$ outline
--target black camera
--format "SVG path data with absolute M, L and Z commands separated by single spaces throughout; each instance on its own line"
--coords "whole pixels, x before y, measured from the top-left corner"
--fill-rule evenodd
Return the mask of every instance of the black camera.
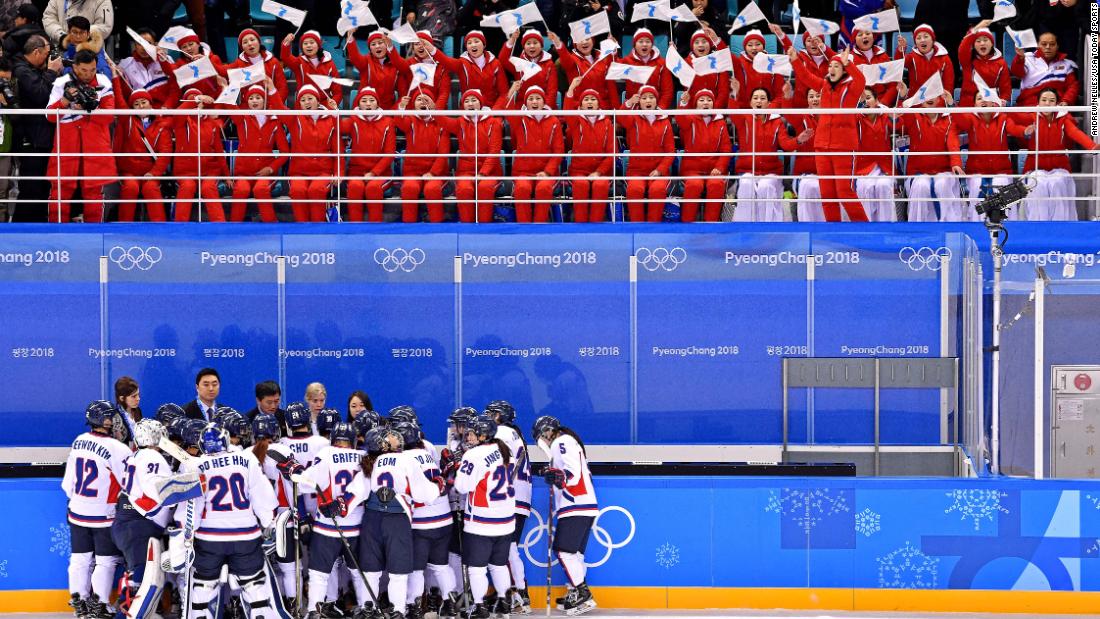
M 7 106 L 12 107 L 17 106 L 16 96 L 10 79 L 6 78 L 0 78 L 0 94 L 4 97 Z
M 71 103 L 71 107 L 78 107 L 88 112 L 92 112 L 99 107 L 99 100 L 96 88 L 92 86 L 75 79 L 75 76 L 73 81 L 65 88 L 65 96 Z
M 1016 179 L 1006 185 L 999 187 L 974 207 L 977 213 L 986 216 L 990 223 L 999 224 L 1006 218 L 1008 208 L 1027 197 L 1032 188 L 1021 179 Z

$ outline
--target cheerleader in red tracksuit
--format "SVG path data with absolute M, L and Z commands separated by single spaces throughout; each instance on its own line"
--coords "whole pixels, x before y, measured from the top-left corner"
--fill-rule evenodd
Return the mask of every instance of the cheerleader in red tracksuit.
M 349 219 L 356 222 L 363 221 L 365 203 L 368 222 L 382 223 L 384 190 L 390 185 L 393 172 L 394 153 L 396 149 L 396 131 L 392 118 L 376 113 L 380 109 L 378 92 L 369 86 L 359 90 L 355 99 L 356 114 L 341 119 L 341 132 L 349 141 L 352 155 L 349 159 L 347 192 Z
M 675 153 L 673 127 L 667 115 L 661 114 L 658 105 L 659 92 L 653 86 L 645 85 L 638 91 L 638 109 L 645 112 L 639 115 L 620 116 L 618 122 L 625 130 L 627 147 L 631 154 L 627 162 L 626 173 L 629 178 L 626 191 L 627 196 L 629 219 L 634 222 L 659 222 L 662 218 L 670 184 L 669 177 Z
M 173 83 L 175 87 L 179 88 L 174 75 L 174 70 L 195 61 L 204 56 L 209 58 L 215 70 L 222 78 L 226 78 L 226 70 L 220 58 L 210 50 L 209 45 L 200 41 L 199 36 L 189 29 L 186 34 L 178 38 L 176 44 L 184 56 L 172 63 L 164 50 L 160 50 L 159 62 L 163 72 Z M 221 93 L 221 86 L 216 77 L 208 77 L 189 85 L 188 89 L 193 88 L 199 90 L 201 94 L 215 98 Z M 173 102 L 169 100 L 165 103 L 171 107 Z
M 239 56 L 234 62 L 226 66 L 227 69 L 247 68 L 262 64 L 265 76 L 266 93 L 269 100 L 277 101 L 284 106 L 289 93 L 283 65 L 271 52 L 264 48 L 261 42 L 259 33 L 251 28 L 246 28 L 238 36 Z
M 886 63 L 892 60 L 885 50 L 875 44 L 875 33 L 854 28 L 852 32 L 853 47 L 849 48 L 851 52 L 852 63 L 857 67 L 867 65 Z M 879 102 L 889 106 L 897 105 L 899 101 L 898 88 L 897 83 L 890 83 L 886 84 L 876 84 L 872 86 L 876 98 Z
M 780 149 L 794 151 L 798 142 L 788 134 L 787 125 L 777 112 L 769 115 L 734 115 L 733 120 L 739 149 L 734 172 L 739 175 L 737 190 L 737 207 L 734 213 L 734 221 L 761 222 L 781 222 L 785 220 L 782 203 L 783 181 L 777 176 L 783 173 L 783 165 L 777 153 Z M 769 109 L 771 103 L 768 88 L 758 87 L 750 92 L 749 107 L 755 110 Z M 743 108 L 738 87 L 732 86 L 730 108 Z
M 357 42 L 354 38 L 354 28 L 348 34 L 348 42 L 347 46 L 348 60 L 359 72 L 361 88 L 366 87 L 373 88 L 378 94 L 378 103 L 382 109 L 395 109 L 399 98 L 397 93 L 402 72 L 408 70 L 408 61 L 401 57 L 383 32 L 377 30 L 369 34 L 367 41 L 369 52 L 365 57 L 360 53 Z
M 288 34 L 281 43 L 280 50 L 280 59 L 293 73 L 297 85 L 311 84 L 323 92 L 330 94 L 332 99 L 339 102 L 343 100 L 343 88 L 338 84 L 332 83 L 329 89 L 322 89 L 310 76 L 317 75 L 333 78 L 341 77 L 339 71 L 330 53 L 322 49 L 322 39 L 320 33 L 313 29 L 302 34 L 299 42 L 300 56 L 294 55 L 291 47 L 294 37 L 293 33 Z
M 990 91 L 991 98 L 985 99 L 981 93 L 977 93 L 977 106 L 991 109 L 987 112 L 954 115 L 953 119 L 958 133 L 966 133 L 968 137 L 968 155 L 965 166 L 969 200 L 963 214 L 963 221 L 980 221 L 980 217 L 975 208 L 994 188 L 1009 184 L 1014 170 L 1009 151 L 1008 136 L 1016 137 L 1021 140 L 1025 139 L 1024 128 L 1013 121 L 1010 114 L 1002 113 L 998 108 L 1003 102 Z M 1009 219 L 1016 219 L 1016 204 L 1008 208 Z
M 225 216 L 218 187 L 218 177 L 228 178 L 229 172 L 224 153 L 223 136 L 224 122 L 215 115 L 205 114 L 200 116 L 172 116 L 172 131 L 175 138 L 175 156 L 173 160 L 173 174 L 178 180 L 174 219 L 177 223 L 190 221 L 192 207 L 191 203 L 200 187 L 201 178 L 201 195 L 207 208 L 207 221 L 224 222 Z M 197 88 L 190 88 L 184 92 L 179 109 L 202 109 L 213 105 L 214 98 L 204 94 Z
M 1067 112 L 1053 110 L 1039 114 L 1038 122 L 1027 127 L 1025 134 L 1028 139 L 1028 155 L 1023 169 L 1035 179 L 1035 188 L 1023 202 L 1026 220 L 1038 221 L 1078 220 L 1075 180 L 1070 176 L 1070 161 L 1066 150 L 1076 145 L 1086 149 L 1099 149 L 1100 145 L 1093 142 L 1090 137 L 1079 128 Z M 1060 93 L 1051 87 L 1039 92 L 1037 106 L 1054 108 L 1063 104 L 1059 101 Z
M 611 109 L 619 104 L 619 94 L 617 84 L 606 79 L 607 70 L 614 59 L 614 54 L 603 55 L 592 37 L 576 41 L 572 49 L 568 49 L 557 35 L 551 31 L 548 35 L 558 56 L 561 67 L 574 92 L 595 91 L 599 98 L 599 109 Z
M 858 153 L 855 160 L 856 193 L 862 203 L 870 221 L 889 222 L 897 221 L 894 194 L 895 180 L 891 177 L 896 174 L 893 153 L 893 126 L 896 119 L 888 113 L 868 113 L 859 116 L 858 133 Z M 878 102 L 872 86 L 863 90 L 862 107 L 870 109 L 890 110 L 887 106 Z
M 460 117 L 441 117 L 437 120 L 453 135 L 458 139 L 458 159 L 455 176 L 463 177 L 455 180 L 455 194 L 458 201 L 459 220 L 464 223 L 491 223 L 495 196 L 502 170 L 500 156 L 503 146 L 503 120 L 487 115 L 485 96 L 479 90 L 474 89 L 465 92 L 462 101 L 463 109 L 469 113 Z
M 434 115 L 411 115 L 394 117 L 394 125 L 403 132 L 406 138 L 406 151 L 402 161 L 402 175 L 401 196 L 403 203 L 403 222 L 414 223 L 418 220 L 420 197 L 424 196 L 429 221 L 433 223 L 442 222 L 444 213 L 443 193 L 448 167 L 447 155 L 450 151 L 449 136 L 443 124 Z M 424 112 L 434 109 L 434 102 L 428 91 L 417 94 L 413 103 L 417 111 Z M 410 99 L 407 95 L 398 103 L 398 109 L 403 110 L 407 108 Z
M 821 202 L 821 193 L 819 180 L 816 175 L 817 165 L 813 138 L 818 126 L 819 118 L 818 114 L 787 114 L 786 119 L 794 130 L 797 147 L 792 155 L 793 161 L 791 173 L 796 177 L 791 184 L 796 195 L 797 217 L 798 222 L 820 222 L 825 221 L 824 213 Z M 811 88 L 806 91 L 807 101 L 806 108 L 820 109 L 821 93 Z M 788 101 L 793 101 L 793 95 Z
M 411 95 L 414 89 L 419 93 L 426 93 L 433 101 L 433 109 L 441 110 L 448 109 L 451 90 L 451 80 L 446 77 L 440 66 L 429 51 L 428 46 L 435 46 L 430 32 L 422 30 L 416 33 L 419 40 L 411 45 L 412 54 L 403 60 L 408 64 L 405 68 L 399 70 L 399 76 L 397 88 L 399 93 Z M 416 64 L 436 65 L 434 73 L 440 77 L 432 80 L 434 84 L 422 83 L 413 87 L 414 76 L 412 70 Z
M 933 28 L 925 23 L 915 28 L 913 33 L 915 49 L 906 53 L 907 40 L 899 34 L 897 44 L 894 60 L 903 58 L 909 81 L 909 91 L 914 91 L 925 83 L 936 73 L 940 74 L 947 105 L 951 105 L 955 83 L 954 64 L 947 49 L 935 40 L 935 34 Z
M 696 93 L 705 90 L 710 92 L 712 101 L 726 101 L 729 96 L 729 80 L 728 71 L 695 76 L 688 91 L 689 99 L 693 101 Z M 684 60 L 693 68 L 698 59 L 715 51 L 728 48 L 709 27 L 704 29 L 697 30 L 690 39 L 692 51 Z
M 290 134 L 291 158 L 289 171 L 290 177 L 304 177 L 290 180 L 290 194 L 296 222 L 325 222 L 325 208 L 329 191 L 340 176 L 339 142 L 337 118 L 333 115 L 322 112 L 326 109 L 320 104 L 322 93 L 314 86 L 307 84 L 300 87 L 297 94 L 298 109 L 318 112 L 314 115 L 287 116 L 285 123 Z
M 959 106 L 964 107 L 973 107 L 975 102 L 975 94 L 979 91 L 974 78 L 975 72 L 986 85 L 995 90 L 1002 101 L 1007 104 L 1010 100 L 1012 88 L 1009 67 L 1000 50 L 996 48 L 993 34 L 987 27 L 991 20 L 984 20 L 978 24 L 965 36 L 960 44 L 958 54 L 961 70 L 961 88 Z
M 962 211 L 965 207 L 960 197 L 960 185 L 958 176 L 963 174 L 957 130 L 949 113 L 902 114 L 897 129 L 910 137 L 910 152 L 906 166 L 906 187 L 909 198 L 908 222 L 944 221 L 961 221 L 963 217 Z M 936 107 L 942 105 L 942 98 L 938 97 L 921 103 L 921 107 Z M 945 153 L 950 153 L 922 155 L 916 153 Z
M 743 40 L 743 51 L 733 57 L 733 76 L 739 83 L 744 93 L 750 93 L 757 88 L 765 88 L 768 92 L 768 97 L 770 101 L 778 100 L 782 94 L 785 81 L 782 75 L 757 72 L 753 65 L 753 61 L 757 54 L 765 52 L 765 38 L 760 30 L 754 29 L 747 32 Z
M 717 94 L 705 88 L 694 92 L 686 103 L 693 109 L 701 110 L 699 115 L 682 115 L 676 117 L 684 150 L 680 166 L 680 176 L 684 177 L 683 202 L 681 206 L 681 217 L 683 222 L 696 222 L 699 210 L 698 200 L 702 197 L 707 200 L 703 208 L 705 222 L 717 222 L 724 201 L 732 147 L 728 129 L 724 118 L 721 114 L 709 113 L 714 107 Z
M 244 91 L 245 103 L 241 108 L 254 111 L 254 115 L 230 117 L 237 128 L 239 145 L 235 159 L 233 191 L 234 202 L 231 207 L 230 221 L 243 222 L 247 211 L 247 199 L 253 195 L 258 201 L 258 211 L 262 221 L 266 223 L 273 223 L 277 221 L 271 198 L 275 175 L 287 162 L 286 153 L 290 152 L 283 119 L 264 111 L 286 109 L 279 100 L 271 98 L 265 87 L 259 84 L 253 84 Z M 241 177 L 265 177 L 258 179 Z
M 552 116 L 546 102 L 547 95 L 540 86 L 531 86 L 526 89 L 523 99 L 524 103 L 519 109 L 527 111 L 525 115 L 508 117 L 514 153 L 519 156 L 513 158 L 512 170 L 517 221 L 522 223 L 535 222 L 540 223 L 548 221 L 550 204 L 553 200 L 556 181 L 551 178 L 558 175 L 564 149 L 563 128 L 558 118 Z M 513 98 L 520 83 L 513 84 L 509 100 Z
M 558 82 L 558 74 L 557 67 L 551 55 L 544 50 L 542 34 L 534 30 L 525 30 L 519 43 L 522 49 L 519 58 L 539 65 L 541 71 L 527 79 L 522 79 L 522 74 L 510 60 L 516 40 L 520 36 L 518 30 L 512 33 L 504 44 L 500 53 L 500 61 L 506 73 L 514 80 L 520 80 L 521 84 L 519 92 L 526 93 L 530 87 L 538 86 L 546 97 L 545 105 L 549 107 L 557 106 Z
M 638 28 L 633 35 L 632 42 L 633 48 L 631 54 L 621 59 L 621 63 L 635 66 L 654 67 L 654 72 L 644 86 L 652 86 L 657 92 L 657 108 L 668 109 L 675 103 L 675 88 L 672 74 L 667 68 L 664 59 L 660 57 L 660 52 L 654 47 L 654 35 L 648 28 Z M 624 96 L 625 100 L 621 107 L 628 109 L 632 109 L 637 106 L 638 99 L 642 85 L 632 81 L 626 81 L 624 88 Z
M 852 183 L 853 152 L 857 137 L 857 116 L 848 114 L 830 114 L 826 113 L 820 118 L 813 140 L 814 147 L 817 152 L 815 159 L 823 211 L 827 221 L 841 221 L 840 208 L 844 209 L 850 221 L 868 221 L 862 205 L 858 200 Z M 821 109 L 858 108 L 865 85 L 866 80 L 847 50 L 831 58 L 826 78 L 820 78 L 798 62 L 794 49 L 789 49 L 788 53 L 797 80 L 806 82 L 810 88 L 821 93 Z
M 508 90 L 508 81 L 501 60 L 486 50 L 486 37 L 481 30 L 470 30 L 463 39 L 465 51 L 458 59 L 447 56 L 432 43 L 425 41 L 424 45 L 433 59 L 447 71 L 457 76 L 461 93 L 473 90 L 480 92 L 484 103 L 483 107 L 493 107 Z
M 590 88 L 581 91 L 579 97 L 574 97 L 575 88 L 571 88 L 565 99 L 565 109 L 579 109 L 592 113 L 579 116 L 565 116 L 570 157 L 568 173 L 572 180 L 574 223 L 599 223 L 604 220 L 614 167 L 615 129 L 612 120 L 599 112 L 601 108 L 601 94 L 598 90 Z M 574 83 L 579 84 L 581 80 L 575 79 Z
M 802 38 L 804 49 L 797 52 L 797 61 L 801 62 L 808 71 L 824 78 L 828 72 L 829 60 L 835 53 L 821 38 L 814 36 L 808 31 L 803 31 Z M 791 106 L 804 109 L 807 105 L 807 93 L 809 86 L 803 82 L 797 80 L 794 85 L 794 94 Z M 773 33 L 779 38 L 785 54 L 794 46 L 792 42 L 777 24 L 771 24 L 770 27 Z
M 160 183 L 171 162 L 172 139 L 170 131 L 171 117 L 135 116 L 122 116 L 117 119 L 114 143 L 118 171 L 121 177 L 119 221 L 133 221 L 136 209 L 136 200 L 140 197 L 145 199 L 149 221 L 162 222 L 166 221 Z M 132 92 L 129 101 L 132 109 L 151 110 L 153 105 L 153 96 L 148 91 L 138 89 Z

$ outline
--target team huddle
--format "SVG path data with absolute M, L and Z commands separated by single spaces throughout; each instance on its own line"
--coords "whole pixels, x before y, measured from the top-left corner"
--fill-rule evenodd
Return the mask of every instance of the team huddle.
M 160 614 L 162 593 L 172 585 L 165 604 L 182 619 L 212 619 L 219 617 L 399 619 L 425 616 L 485 618 L 531 613 L 531 602 L 517 544 L 531 509 L 532 475 L 527 444 L 515 421 L 515 410 L 507 401 L 493 401 L 483 413 L 466 406 L 450 414 L 446 446 L 439 450 L 425 439 L 413 407 L 395 406 L 385 417 L 366 409 L 348 423 L 332 408 L 314 414 L 300 402 L 287 406 L 284 428 L 274 415 L 258 414 L 251 423 L 233 408 L 219 406 L 210 422 L 187 417 L 181 406 L 166 404 L 134 426 L 131 446 L 114 437 L 119 411 L 107 401 L 94 401 L 86 409 L 88 431 L 74 440 L 61 485 L 67 495 L 72 547 L 69 569 L 70 600 L 78 619 L 107 619 L 121 612 L 131 619 L 143 619 Z M 557 520 L 551 544 L 569 580 L 568 593 L 556 603 L 568 615 L 581 615 L 597 606 L 586 583 L 584 552 L 598 507 L 582 441 L 552 416 L 537 418 L 531 436 L 550 457 L 542 476 L 551 487 Z M 121 562 L 126 567 L 115 606 L 110 600 L 116 573 Z

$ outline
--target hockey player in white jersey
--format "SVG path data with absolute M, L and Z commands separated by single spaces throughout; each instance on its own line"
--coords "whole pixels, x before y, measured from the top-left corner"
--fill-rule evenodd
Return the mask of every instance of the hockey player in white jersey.
M 383 570 L 388 574 L 387 593 L 393 607 L 388 619 L 405 619 L 408 578 L 413 569 L 413 542 L 412 521 L 414 504 L 431 502 L 445 493 L 446 487 L 441 477 L 433 483 L 424 476 L 418 462 L 412 457 L 402 452 L 404 440 L 399 433 L 389 428 L 374 428 L 366 434 L 367 457 L 363 467 L 370 490 L 360 531 L 359 564 L 365 571 L 372 588 L 377 591 Z
M 507 592 L 511 585 L 508 563 L 509 550 L 515 526 L 515 498 L 509 474 L 510 455 L 507 445 L 496 438 L 497 424 L 486 416 L 480 416 L 467 429 L 466 440 L 468 447 L 457 467 L 451 465 L 445 475 L 454 475 L 454 489 L 465 496 L 464 527 L 462 541 L 463 561 L 469 572 L 470 587 L 475 606 L 470 612 L 471 619 L 486 619 L 493 614 L 507 616 L 512 610 L 506 596 L 499 596 L 495 610 L 487 608 L 485 601 L 490 575 L 495 589 L 499 592 Z
M 296 462 L 305 468 L 312 466 L 318 453 L 324 448 L 329 446 L 329 440 L 313 434 L 310 411 L 299 403 L 294 403 L 287 407 L 285 418 L 289 431 L 288 435 L 280 439 L 280 443 L 286 445 L 294 454 Z M 317 497 L 311 490 L 302 494 L 303 517 L 314 518 L 317 512 Z
M 518 545 L 522 537 L 525 523 L 530 514 L 532 490 L 529 459 L 526 442 L 515 422 L 516 414 L 514 407 L 508 401 L 498 400 L 488 404 L 484 413 L 498 424 L 496 437 L 507 445 L 511 453 L 509 472 L 514 492 L 516 508 L 515 529 L 509 551 L 509 566 L 513 582 L 513 586 L 505 597 L 512 603 L 512 611 L 522 614 L 531 614 L 531 603 L 526 581 L 524 563 L 520 556 Z
M 112 437 L 112 427 L 118 411 L 108 401 L 98 400 L 88 405 L 85 414 L 85 422 L 91 429 L 75 438 L 68 456 L 61 485 L 68 499 L 67 518 L 70 526 L 71 550 L 68 571 L 70 602 L 77 616 L 107 619 L 114 616 L 115 611 L 107 605 L 112 588 L 114 575 L 122 557 L 111 536 L 110 529 L 116 515 L 116 502 L 121 491 L 125 470 L 125 461 L 131 454 L 130 448 Z
M 553 548 L 569 581 L 568 594 L 559 602 L 567 615 L 579 615 L 597 607 L 586 581 L 586 568 L 584 554 L 592 526 L 599 510 L 583 444 L 574 431 L 561 425 L 558 419 L 551 416 L 542 416 L 535 421 L 532 432 L 534 439 L 548 455 L 549 462 L 543 478 L 553 489 L 554 507 L 557 523 L 553 538 Z
M 438 461 L 441 472 L 456 469 L 466 449 L 466 430 L 478 417 L 478 411 L 471 407 L 461 407 L 454 410 L 448 417 L 449 422 L 445 447 L 441 449 Z M 460 493 L 451 485 L 448 494 L 452 517 L 451 539 L 449 546 L 448 562 L 454 576 L 455 582 L 462 585 L 460 593 L 464 594 L 469 585 L 466 579 L 462 558 L 462 538 L 465 495 Z M 442 605 L 440 616 L 446 618 L 455 616 L 458 604 L 454 599 L 448 606 L 446 598 Z M 453 481 L 453 475 L 449 478 Z
M 413 571 L 410 576 L 407 599 L 408 604 L 407 619 L 420 619 L 426 579 L 430 574 L 442 594 L 441 605 L 448 605 L 447 610 L 433 604 L 428 609 L 445 617 L 454 615 L 454 599 L 451 594 L 457 595 L 456 579 L 448 563 L 448 551 L 451 537 L 452 519 L 449 497 L 445 494 L 430 501 L 414 503 L 412 524 L 413 534 Z M 434 455 L 434 447 L 423 439 L 419 426 L 409 421 L 390 426 L 401 435 L 404 442 L 404 455 L 417 463 L 425 478 L 433 483 L 439 484 L 442 476 Z
M 111 528 L 112 539 L 123 554 L 126 564 L 127 597 L 129 601 L 124 610 L 129 619 L 145 619 L 155 614 L 157 604 L 164 589 L 165 577 L 160 565 L 162 547 L 161 540 L 175 504 L 201 495 L 202 489 L 199 477 L 195 472 L 175 474 L 157 446 L 166 435 L 164 427 L 155 419 L 142 419 L 136 423 L 132 437 L 139 450 L 127 458 L 124 488 L 117 501 L 115 520 Z
M 185 619 L 213 619 L 218 616 L 221 569 L 226 566 L 231 577 L 236 577 L 247 612 L 254 619 L 290 619 L 279 596 L 273 574 L 261 545 L 262 539 L 270 529 L 278 503 L 271 485 L 264 475 L 256 458 L 242 453 L 230 453 L 228 433 L 211 423 L 203 432 L 201 442 L 202 456 L 183 463 L 180 469 L 196 471 L 204 477 L 207 486 L 204 494 L 194 501 L 194 513 L 200 515 L 195 532 L 195 553 Z M 177 509 L 177 520 L 186 526 L 180 513 Z
M 331 445 L 319 451 L 314 464 L 303 474 L 315 485 L 319 504 L 328 505 L 338 500 L 344 506 L 331 517 L 318 517 L 313 526 L 313 533 L 309 548 L 309 568 L 308 607 L 310 616 L 332 616 L 336 611 L 334 603 L 325 601 L 331 575 L 336 576 L 335 566 L 339 557 L 343 557 L 346 565 L 355 565 L 355 556 L 347 553 L 356 553 L 359 543 L 359 532 L 363 514 L 363 503 L 369 491 L 364 483 L 352 483 L 362 475 L 362 453 L 356 449 L 356 432 L 350 423 L 336 422 L 329 431 Z M 361 578 L 351 580 L 355 587 L 358 605 L 366 606 L 371 599 Z
M 272 483 L 278 504 L 276 511 L 276 538 L 281 549 L 276 553 L 274 566 L 280 581 L 284 604 L 294 615 L 297 611 L 301 587 L 299 580 L 301 564 L 301 550 L 298 546 L 299 536 L 295 488 L 289 477 L 300 469 L 289 446 L 277 441 L 281 434 L 277 419 L 273 415 L 257 414 L 252 423 L 253 451 L 257 457 L 265 476 Z

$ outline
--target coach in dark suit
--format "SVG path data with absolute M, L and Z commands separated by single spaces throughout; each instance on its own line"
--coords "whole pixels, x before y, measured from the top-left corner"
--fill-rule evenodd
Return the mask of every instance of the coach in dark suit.
M 285 436 L 287 432 L 285 422 L 285 410 L 280 407 L 281 401 L 281 389 L 275 381 L 264 381 L 255 386 L 255 395 L 257 406 L 247 412 L 246 417 L 250 423 L 260 414 L 272 415 L 277 419 L 281 436 Z
M 217 405 L 216 400 L 220 393 L 220 376 L 214 368 L 202 368 L 196 376 L 196 388 L 197 398 L 186 404 L 183 408 L 187 418 L 205 421 L 212 421 Z

